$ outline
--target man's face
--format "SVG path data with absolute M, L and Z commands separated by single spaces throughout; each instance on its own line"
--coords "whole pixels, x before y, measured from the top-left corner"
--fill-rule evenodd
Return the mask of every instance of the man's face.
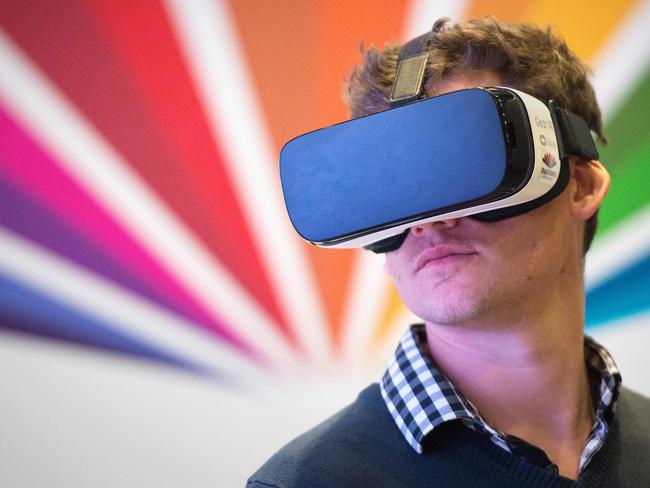
M 393 278 L 403 301 L 411 311 L 428 322 L 437 324 L 478 325 L 511 321 L 514 315 L 536 313 L 536 306 L 553 299 L 554 295 L 567 292 L 566 285 L 573 286 L 573 282 L 581 276 L 582 253 L 576 223 L 572 217 L 566 191 L 551 202 L 525 214 L 496 222 L 487 223 L 468 218 L 453 219 L 426 224 L 412 228 L 401 247 L 386 254 L 385 271 Z M 471 74 L 445 79 L 437 85 L 436 94 L 477 86 L 495 86 L 503 83 L 491 72 L 476 72 Z

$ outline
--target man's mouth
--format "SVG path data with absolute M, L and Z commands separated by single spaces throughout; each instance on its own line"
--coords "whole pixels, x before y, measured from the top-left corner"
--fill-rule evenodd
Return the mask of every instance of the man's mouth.
M 437 244 L 426 249 L 420 253 L 416 259 L 415 266 L 415 270 L 416 272 L 429 265 L 437 265 L 450 264 L 465 259 L 470 256 L 475 255 L 476 251 L 464 245 L 452 244 Z

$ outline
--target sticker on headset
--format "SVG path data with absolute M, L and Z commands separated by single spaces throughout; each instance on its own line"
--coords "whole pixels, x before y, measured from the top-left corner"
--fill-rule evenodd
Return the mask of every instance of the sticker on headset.
M 546 152 L 542 158 L 542 162 L 545 164 L 541 167 L 541 171 L 540 178 L 550 181 L 554 181 L 557 177 L 557 170 L 556 168 L 558 163 L 555 157 L 551 152 Z
M 557 148 L 555 141 L 551 138 L 543 134 L 540 134 L 540 142 L 542 146 L 548 146 L 553 148 Z

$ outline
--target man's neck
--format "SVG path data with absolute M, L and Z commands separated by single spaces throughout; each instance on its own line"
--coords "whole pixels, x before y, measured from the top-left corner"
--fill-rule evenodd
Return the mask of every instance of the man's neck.
M 537 314 L 537 320 L 529 320 L 525 323 L 513 323 L 487 329 L 468 327 L 444 326 L 427 323 L 427 340 L 429 350 L 437 365 L 474 405 L 489 424 L 505 433 L 517 436 L 543 449 L 551 460 L 559 466 L 561 475 L 577 478 L 580 457 L 594 420 L 593 408 L 584 357 L 584 347 L 581 316 L 574 317 L 553 313 L 560 316 L 550 317 Z

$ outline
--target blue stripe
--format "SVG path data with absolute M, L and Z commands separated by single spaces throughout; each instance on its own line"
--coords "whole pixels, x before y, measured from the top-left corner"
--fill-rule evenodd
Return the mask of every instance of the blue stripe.
M 586 321 L 587 327 L 593 326 L 642 312 L 650 310 L 650 253 L 643 258 L 627 268 L 616 274 L 587 293 Z
M 0 273 L 0 328 L 4 328 L 71 342 L 82 345 L 111 351 L 163 363 L 205 375 L 214 376 L 214 372 L 168 353 L 118 330 L 92 316 L 57 302 L 46 295 L 28 288 Z
M 0 208 L 0 225 L 45 247 L 51 251 L 79 264 L 148 299 L 182 314 L 182 310 L 170 304 L 168 299 L 153 288 L 151 283 L 126 267 L 107 252 L 100 244 L 101 236 L 96 236 L 96 241 L 90 239 L 54 213 L 51 208 L 47 208 L 42 205 L 4 179 L 0 173 L 0 195 L 2 195 L 2 204 Z M 2 155 L 0 155 L 0 167 L 2 163 Z

